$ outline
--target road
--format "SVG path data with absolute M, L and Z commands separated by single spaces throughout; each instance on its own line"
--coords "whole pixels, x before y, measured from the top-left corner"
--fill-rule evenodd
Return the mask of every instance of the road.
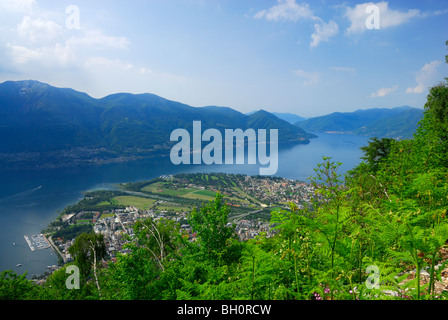
M 51 236 L 48 238 L 45 237 L 45 234 L 44 236 L 50 244 L 51 246 L 62 259 L 63 259 L 65 265 L 66 261 L 66 259 L 65 255 L 62 254 L 59 249 L 54 243 Z

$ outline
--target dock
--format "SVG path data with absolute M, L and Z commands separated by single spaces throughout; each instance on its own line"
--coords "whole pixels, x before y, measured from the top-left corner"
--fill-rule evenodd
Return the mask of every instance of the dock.
M 36 234 L 38 235 L 34 235 L 30 236 L 24 235 L 24 237 L 29 246 L 32 252 L 33 251 L 38 250 L 45 249 L 50 247 L 50 244 L 46 238 L 43 234 Z

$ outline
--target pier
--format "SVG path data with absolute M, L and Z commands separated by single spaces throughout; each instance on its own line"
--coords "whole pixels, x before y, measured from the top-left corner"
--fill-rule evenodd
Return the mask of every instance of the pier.
M 33 251 L 38 250 L 45 249 L 50 247 L 50 243 L 49 243 L 46 238 L 43 234 L 39 234 L 37 235 L 33 235 L 30 237 L 26 235 L 24 235 L 24 237 L 29 246 L 32 252 Z

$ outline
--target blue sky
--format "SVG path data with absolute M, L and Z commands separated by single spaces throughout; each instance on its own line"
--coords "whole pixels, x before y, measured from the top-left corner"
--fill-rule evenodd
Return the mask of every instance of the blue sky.
M 448 75 L 448 67 L 444 60 L 448 52 L 444 42 L 448 40 L 448 1 L 391 1 L 387 2 L 270 0 L 202 0 L 90 1 L 0 0 L 0 81 L 34 79 L 61 87 L 70 87 L 99 98 L 115 92 L 150 93 L 198 107 L 209 105 L 228 106 L 245 113 L 259 109 L 276 112 L 288 112 L 307 117 L 322 115 L 337 111 L 345 112 L 376 107 L 393 107 L 405 105 L 423 108 L 429 88 Z M 377 22 L 373 17 L 374 11 L 366 11 L 367 5 L 373 5 L 379 17 L 378 29 L 366 27 L 366 19 L 372 25 Z

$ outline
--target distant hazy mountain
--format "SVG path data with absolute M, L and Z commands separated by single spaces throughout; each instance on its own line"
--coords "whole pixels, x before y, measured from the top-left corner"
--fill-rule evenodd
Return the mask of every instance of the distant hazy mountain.
M 376 120 L 362 127 L 357 129 L 353 132 L 354 134 L 372 137 L 374 136 L 379 137 L 386 137 L 402 139 L 408 139 L 412 138 L 418 126 L 419 121 L 423 118 L 423 109 L 411 108 L 393 116 Z
M 81 163 L 85 160 L 96 163 L 115 161 L 122 157 L 135 158 L 143 155 L 168 153 L 171 145 L 170 134 L 174 129 L 185 128 L 191 132 L 193 121 L 198 120 L 202 121 L 202 131 L 208 128 L 227 129 L 267 129 L 274 128 L 279 129 L 279 143 L 308 143 L 310 138 L 316 137 L 301 129 L 266 112 L 257 112 L 248 116 L 230 108 L 214 106 L 199 108 L 168 100 L 152 94 L 137 94 L 119 93 L 110 95 L 101 99 L 95 99 L 86 94 L 71 89 L 59 88 L 35 81 L 8 81 L 0 84 L 0 162 L 16 163 L 27 160 L 55 162 L 58 158 Z
M 279 118 L 292 124 L 295 124 L 300 121 L 306 120 L 306 118 L 301 117 L 295 114 L 289 113 L 285 113 L 271 112 L 271 114 L 272 114 Z M 246 113 L 246 115 L 250 115 L 258 111 L 251 111 L 253 112 Z
M 323 116 L 311 118 L 304 121 L 297 122 L 296 125 L 305 130 L 311 132 L 321 132 L 348 133 L 366 136 L 389 137 L 403 139 L 407 139 L 412 137 L 423 114 L 424 110 L 405 106 L 388 109 L 386 108 L 379 108 L 360 110 L 353 112 L 342 113 L 338 112 Z

